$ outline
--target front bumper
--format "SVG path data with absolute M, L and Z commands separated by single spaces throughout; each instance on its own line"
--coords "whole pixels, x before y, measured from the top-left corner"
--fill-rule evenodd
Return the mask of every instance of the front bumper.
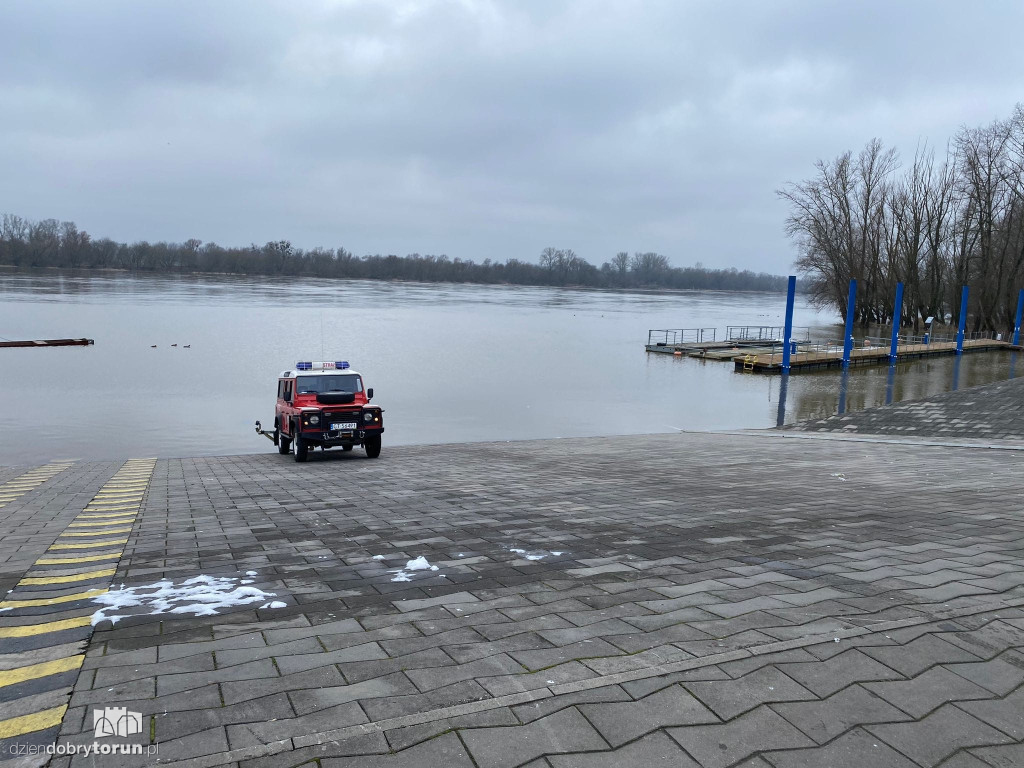
M 304 428 L 301 432 L 302 439 L 315 445 L 334 446 L 348 446 L 361 445 L 369 437 L 379 436 L 385 431 L 383 427 L 368 429 L 360 429 L 349 431 L 341 431 L 333 432 Z

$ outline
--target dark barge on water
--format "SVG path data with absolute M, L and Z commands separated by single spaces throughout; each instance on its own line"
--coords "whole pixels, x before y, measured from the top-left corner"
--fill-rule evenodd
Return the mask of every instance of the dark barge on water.
M 47 347 L 70 346 L 88 346 L 94 344 L 94 339 L 79 338 L 77 339 L 53 339 L 10 341 L 0 341 L 0 348 L 15 347 Z

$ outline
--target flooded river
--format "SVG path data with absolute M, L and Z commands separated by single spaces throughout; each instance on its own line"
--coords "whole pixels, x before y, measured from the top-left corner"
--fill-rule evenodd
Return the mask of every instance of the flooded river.
M 100 276 L 0 272 L 0 336 L 9 339 L 90 337 L 96 345 L 84 348 L 0 349 L 0 393 L 6 406 L 6 437 L 0 444 L 0 463 L 27 463 L 59 458 L 87 459 L 245 453 L 272 450 L 270 443 L 252 432 L 255 419 L 272 425 L 277 374 L 300 360 L 348 360 L 375 391 L 375 401 L 386 409 L 384 445 L 604 435 L 773 426 L 778 422 L 780 378 L 736 373 L 731 364 L 645 353 L 647 329 L 783 324 L 784 295 L 718 292 L 615 292 L 524 287 L 279 279 Z M 891 385 L 885 367 L 851 371 L 844 404 L 851 410 L 906 399 L 1010 377 L 1015 364 L 1009 352 L 965 355 L 956 371 L 954 358 L 937 358 L 899 366 Z M 840 403 L 838 372 L 791 376 L 782 419 L 789 421 L 832 415 Z M 798 301 L 795 321 L 820 339 L 841 337 L 837 318 Z

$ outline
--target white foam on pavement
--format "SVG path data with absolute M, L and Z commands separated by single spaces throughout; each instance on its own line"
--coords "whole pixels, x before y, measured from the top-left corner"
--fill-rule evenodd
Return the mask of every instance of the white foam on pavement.
M 421 555 L 414 559 L 407 561 L 405 567 L 396 571 L 395 577 L 390 581 L 395 582 L 407 582 L 411 580 L 412 573 L 419 570 L 426 570 L 435 571 L 439 570 L 439 566 L 431 565 L 427 559 Z
M 91 620 L 92 626 L 107 618 L 113 623 L 123 618 L 134 616 L 169 614 L 191 614 L 195 616 L 215 615 L 228 608 L 266 602 L 277 594 L 240 584 L 238 578 L 201 575 L 177 584 L 168 579 L 142 586 L 112 588 L 107 592 L 92 598 L 93 603 L 104 606 L 92 614 Z M 278 606 L 271 603 L 269 607 L 284 607 L 284 603 Z

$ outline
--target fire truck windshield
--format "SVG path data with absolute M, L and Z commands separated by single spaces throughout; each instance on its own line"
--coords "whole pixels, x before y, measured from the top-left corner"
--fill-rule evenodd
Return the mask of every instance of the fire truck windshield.
M 317 394 L 333 392 L 356 393 L 362 391 L 361 382 L 359 375 L 303 375 L 296 378 L 296 390 L 298 394 Z

